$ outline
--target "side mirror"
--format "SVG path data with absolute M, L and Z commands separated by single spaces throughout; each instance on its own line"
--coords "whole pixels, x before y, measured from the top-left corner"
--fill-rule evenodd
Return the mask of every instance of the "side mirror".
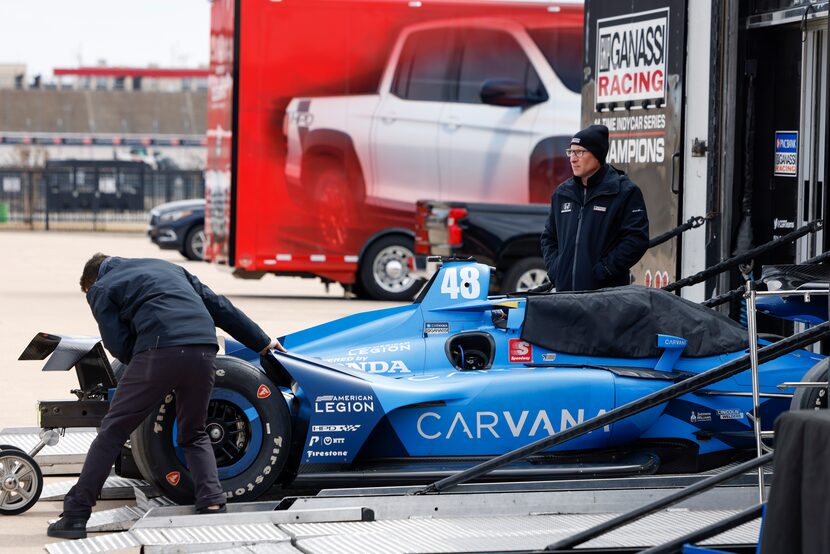
M 547 98 L 537 95 L 529 96 L 524 85 L 515 81 L 509 80 L 494 80 L 485 80 L 480 89 L 480 98 L 484 104 L 507 107 L 524 107 L 544 102 Z

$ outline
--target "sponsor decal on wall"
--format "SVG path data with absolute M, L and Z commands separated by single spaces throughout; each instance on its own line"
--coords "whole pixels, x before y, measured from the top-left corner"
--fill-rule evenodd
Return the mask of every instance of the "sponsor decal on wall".
M 631 15 L 597 20 L 597 52 L 596 69 L 597 73 L 596 104 L 630 101 L 644 101 L 653 102 L 665 100 L 665 80 L 667 72 L 668 8 Z
M 775 136 L 774 159 L 774 176 L 797 177 L 798 171 L 798 131 L 776 131 Z

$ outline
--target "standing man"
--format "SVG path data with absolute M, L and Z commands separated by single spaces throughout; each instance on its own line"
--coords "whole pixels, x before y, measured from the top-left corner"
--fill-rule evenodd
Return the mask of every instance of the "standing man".
M 79 282 L 98 324 L 104 346 L 118 359 L 128 365 L 118 384 L 107 414 L 89 450 L 78 482 L 65 496 L 62 518 L 48 527 L 48 536 L 73 539 L 85 537 L 87 520 L 112 466 L 129 435 L 163 399 L 171 390 L 175 390 L 178 443 L 183 447 L 187 463 L 195 483 L 195 508 L 198 513 L 225 513 L 225 497 L 218 475 L 214 453 L 205 429 L 207 410 L 215 375 L 214 361 L 218 349 L 215 326 L 220 327 L 251 349 L 264 353 L 273 348 L 285 351 L 279 341 L 274 340 L 223 296 L 217 295 L 182 267 L 161 260 L 112 257 L 97 253 L 86 264 Z
M 541 247 L 548 274 L 557 291 L 595 290 L 601 288 L 630 284 L 629 270 L 641 258 L 648 248 L 649 230 L 646 208 L 641 191 L 624 173 L 605 162 L 609 146 L 609 131 L 605 125 L 592 125 L 573 136 L 567 153 L 574 176 L 560 185 L 552 195 L 550 213 L 541 237 Z

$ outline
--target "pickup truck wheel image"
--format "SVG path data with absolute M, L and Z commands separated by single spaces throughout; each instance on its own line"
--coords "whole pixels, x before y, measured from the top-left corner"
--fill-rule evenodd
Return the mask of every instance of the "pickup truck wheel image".
M 349 234 L 355 223 L 357 203 L 345 170 L 340 163 L 333 161 L 326 161 L 316 170 L 313 182 L 314 202 L 317 212 L 317 220 L 320 230 L 323 243 L 331 247 L 340 248 L 346 248 Z
M 793 396 L 790 407 L 791 410 L 819 410 L 826 409 L 828 405 L 827 398 L 827 386 L 822 387 L 801 387 L 797 388 Z M 830 367 L 830 358 L 826 358 L 816 364 L 806 373 L 802 379 L 803 382 L 818 382 L 827 383 L 828 379 L 828 367 Z
M 371 244 L 363 256 L 359 272 L 359 277 L 363 290 L 373 299 L 401 301 L 410 300 L 417 291 L 420 282 L 409 274 L 409 260 L 414 257 L 414 239 L 401 235 L 391 235 L 380 239 Z
M 204 259 L 205 235 L 203 225 L 196 225 L 187 234 L 183 248 L 183 254 L 188 260 L 200 261 Z
M 507 271 L 502 282 L 501 293 L 516 292 L 524 292 L 550 282 L 544 263 L 543 259 L 539 257 L 529 257 L 518 260 Z
M 229 502 L 253 501 L 267 491 L 278 479 L 289 453 L 290 437 L 290 417 L 287 406 L 279 389 L 266 375 L 246 362 L 232 357 L 218 356 L 216 360 L 216 379 L 208 408 L 206 430 L 216 457 L 220 480 Z M 186 465 L 184 453 L 177 441 L 178 429 L 175 417 L 175 395 L 171 392 L 131 436 L 132 449 L 136 464 L 144 478 L 170 499 L 181 504 L 193 503 L 194 484 Z

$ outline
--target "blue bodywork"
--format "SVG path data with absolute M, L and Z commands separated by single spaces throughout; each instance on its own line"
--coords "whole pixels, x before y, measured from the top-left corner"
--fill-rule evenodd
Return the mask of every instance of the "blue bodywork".
M 226 352 L 258 366 L 280 384 L 290 408 L 296 463 L 301 473 L 318 464 L 339 464 L 343 469 L 375 460 L 456 458 L 499 455 L 554 433 L 745 354 L 745 350 L 701 358 L 684 358 L 685 337 L 654 336 L 663 353 L 659 358 L 619 359 L 557 353 L 525 342 L 520 337 L 525 314 L 526 297 L 487 297 L 491 268 L 471 261 L 448 261 L 444 265 L 413 304 L 354 315 L 282 337 L 289 354 L 273 353 L 263 358 L 233 341 L 226 342 Z M 746 413 L 751 410 L 751 377 L 748 371 L 568 442 L 553 450 L 586 452 L 682 443 L 693 456 L 717 455 L 754 446 L 753 429 Z M 776 386 L 784 381 L 797 381 L 824 356 L 800 350 L 760 366 L 763 428 L 770 430 L 777 415 L 789 408 L 790 400 Z M 484 369 L 460 369 L 467 364 Z

